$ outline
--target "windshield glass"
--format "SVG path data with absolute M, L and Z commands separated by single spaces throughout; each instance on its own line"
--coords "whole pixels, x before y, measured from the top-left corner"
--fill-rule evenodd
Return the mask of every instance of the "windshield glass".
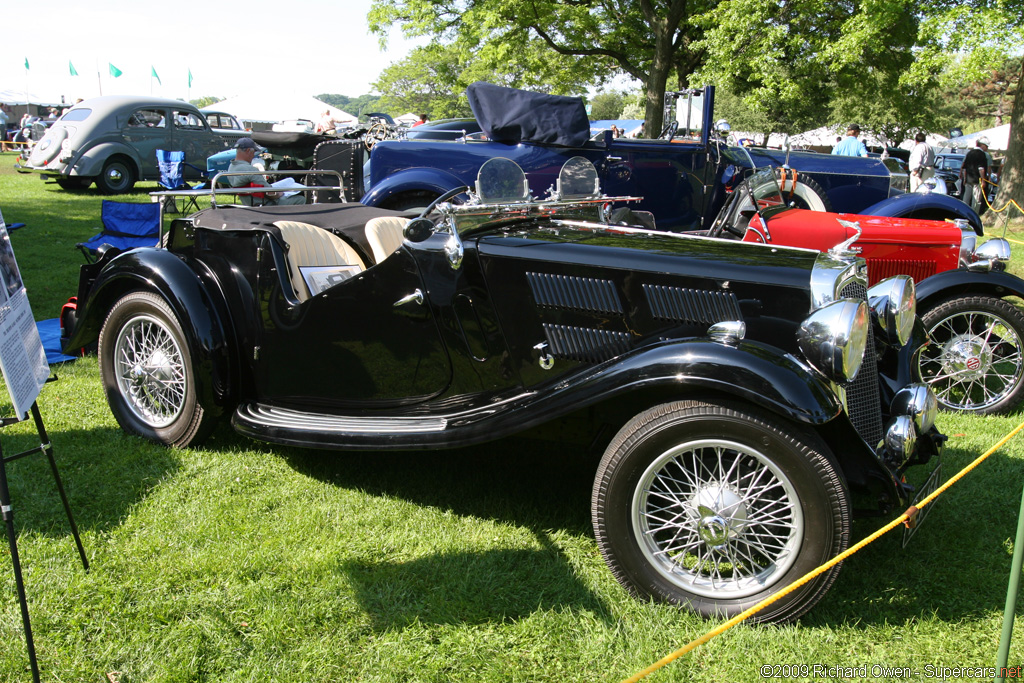
M 960 171 L 963 161 L 963 157 L 939 157 L 936 163 L 936 169 L 943 170 Z

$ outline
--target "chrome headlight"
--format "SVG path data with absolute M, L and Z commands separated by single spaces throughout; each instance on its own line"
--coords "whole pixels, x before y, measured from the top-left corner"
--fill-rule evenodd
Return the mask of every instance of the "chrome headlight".
M 993 238 L 976 248 L 971 256 L 972 263 L 967 267 L 971 270 L 980 270 L 984 271 L 995 270 L 1003 270 L 1010 258 L 1010 246 L 1008 241 L 1002 238 Z
M 853 380 L 861 366 L 867 344 L 869 319 L 867 302 L 850 299 L 842 299 L 820 308 L 802 322 L 797 332 L 798 345 L 809 363 L 828 378 L 837 382 L 848 382 Z
M 934 425 L 938 408 L 937 398 L 932 390 L 928 385 L 921 383 L 914 383 L 906 386 L 897 392 L 891 403 L 890 410 L 892 415 L 909 417 L 919 433 L 925 433 Z
M 906 416 L 898 416 L 889 425 L 884 439 L 886 451 L 901 465 L 916 451 L 917 432 L 912 419 Z
M 906 275 L 898 275 L 877 283 L 868 290 L 868 302 L 872 310 L 874 320 L 889 343 L 902 346 L 908 342 L 911 336 L 916 315 L 916 292 L 914 283 L 911 277 Z

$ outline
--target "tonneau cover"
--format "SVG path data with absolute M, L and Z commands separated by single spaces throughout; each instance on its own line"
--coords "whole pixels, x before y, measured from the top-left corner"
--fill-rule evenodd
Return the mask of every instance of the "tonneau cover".
M 590 137 L 590 124 L 581 98 L 551 95 L 498 86 L 489 83 L 478 81 L 467 87 L 467 96 L 472 112 L 489 139 L 506 143 L 517 143 L 525 141 L 571 147 L 582 146 Z

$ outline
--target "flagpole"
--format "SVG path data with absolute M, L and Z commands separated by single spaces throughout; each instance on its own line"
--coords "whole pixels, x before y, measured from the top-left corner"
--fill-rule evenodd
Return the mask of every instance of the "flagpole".
M 98 65 L 98 57 L 96 63 L 96 70 L 98 82 L 99 92 L 100 97 L 103 95 L 102 90 L 102 81 L 100 71 Z

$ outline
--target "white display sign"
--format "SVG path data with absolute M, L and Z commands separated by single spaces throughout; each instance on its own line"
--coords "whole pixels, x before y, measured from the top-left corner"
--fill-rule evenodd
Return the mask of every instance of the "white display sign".
M 2 214 L 0 214 L 0 370 L 18 416 L 24 418 L 37 398 L 43 385 L 50 375 L 45 353 L 31 309 Z

